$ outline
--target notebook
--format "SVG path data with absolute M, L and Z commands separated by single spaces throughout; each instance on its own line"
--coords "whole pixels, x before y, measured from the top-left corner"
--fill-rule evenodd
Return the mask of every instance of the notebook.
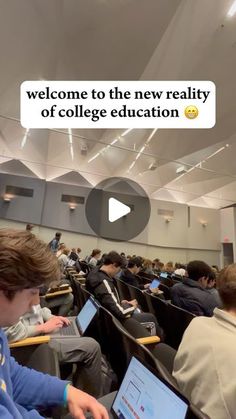
M 60 337 L 67 338 L 83 336 L 84 333 L 94 317 L 97 312 L 98 308 L 97 304 L 96 303 L 93 299 L 94 298 L 90 297 L 85 304 L 79 314 L 75 317 L 68 317 L 68 318 L 71 322 L 69 326 L 66 326 L 62 328 L 51 334 L 50 333 L 51 339 Z
M 111 417 L 117 419 L 185 419 L 187 414 L 189 402 L 172 387 L 159 377 L 142 363 L 135 357 L 132 357 L 131 361 L 125 375 L 119 390 L 113 402 L 111 409 Z

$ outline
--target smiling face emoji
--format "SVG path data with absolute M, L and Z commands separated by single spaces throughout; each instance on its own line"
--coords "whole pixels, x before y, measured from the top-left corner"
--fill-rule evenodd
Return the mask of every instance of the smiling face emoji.
M 186 107 L 184 112 L 186 117 L 189 119 L 195 119 L 198 115 L 198 109 L 197 107 L 193 105 L 190 105 Z

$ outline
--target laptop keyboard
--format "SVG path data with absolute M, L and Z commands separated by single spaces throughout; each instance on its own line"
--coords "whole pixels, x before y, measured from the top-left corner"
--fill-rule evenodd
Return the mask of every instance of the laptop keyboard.
M 60 335 L 65 336 L 76 335 L 76 331 L 75 326 L 72 322 L 69 326 L 64 327 L 60 329 Z

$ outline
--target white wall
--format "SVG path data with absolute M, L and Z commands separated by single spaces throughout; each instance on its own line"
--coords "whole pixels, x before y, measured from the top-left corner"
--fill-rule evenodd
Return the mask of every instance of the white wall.
M 115 250 L 129 254 L 141 255 L 151 259 L 158 257 L 164 262 L 171 260 L 185 263 L 194 259 L 201 259 L 211 264 L 219 264 L 220 258 L 220 224 L 219 211 L 192 207 L 190 210 L 190 227 L 188 227 L 188 207 L 185 205 L 160 201 L 151 201 L 152 208 L 150 220 L 145 232 L 141 234 L 136 238 L 129 242 L 122 242 L 110 241 L 92 236 L 64 231 L 62 233 L 62 241 L 70 247 L 81 247 L 83 256 L 89 255 L 93 248 L 100 248 L 103 254 L 111 250 Z M 34 231 L 44 241 L 48 242 L 54 237 L 55 229 L 39 226 L 35 226 Z M 0 219 L 0 228 L 4 228 L 8 227 L 24 229 L 26 224 L 7 220 Z M 166 224 L 164 217 L 157 214 L 158 208 L 174 210 L 173 220 Z M 207 222 L 207 226 L 203 228 L 200 222 L 201 217 Z M 142 243 L 136 241 L 138 240 L 142 242 L 144 238 L 147 239 Z

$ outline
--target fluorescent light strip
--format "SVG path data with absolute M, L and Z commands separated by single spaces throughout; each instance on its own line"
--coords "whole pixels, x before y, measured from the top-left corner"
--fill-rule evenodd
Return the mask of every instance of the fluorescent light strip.
M 25 134 L 22 140 L 21 144 L 21 148 L 23 149 L 26 143 L 27 139 L 30 129 L 26 129 Z
M 123 137 L 133 130 L 133 128 L 129 128 L 131 129 L 128 129 L 121 134 L 121 137 Z
M 135 161 L 133 161 L 130 166 L 128 170 L 129 173 L 130 171 L 134 166 L 135 164 Z
M 149 143 L 156 132 L 158 128 L 154 129 L 148 138 L 146 142 L 148 144 Z
M 234 1 L 229 10 L 227 14 L 227 16 L 232 17 L 233 17 L 236 12 L 236 1 Z
M 90 159 L 88 160 L 88 164 L 89 163 L 95 159 L 105 151 L 108 149 L 118 141 L 118 140 L 116 137 L 111 143 L 101 149 L 100 152 L 99 152 Z
M 69 144 L 73 144 L 72 130 L 69 128 L 68 131 L 69 140 Z
M 96 159 L 100 154 L 101 153 L 97 153 L 97 154 L 93 156 L 93 157 L 88 160 L 88 164 L 89 163 Z
M 70 152 L 72 160 L 74 159 L 74 155 L 73 144 L 70 144 Z
M 156 131 L 157 131 L 157 127 L 156 129 L 154 129 L 146 141 L 144 145 L 143 145 L 135 158 L 135 159 L 130 166 L 128 170 L 128 172 L 133 168 L 136 162 L 140 157 L 141 155 L 144 151 L 146 147 L 153 137 Z
M 183 173 L 172 180 L 174 181 L 179 180 L 181 178 L 192 171 L 196 168 L 200 168 L 202 167 L 202 163 L 206 162 L 208 160 L 214 156 L 221 152 L 226 148 L 228 147 L 228 143 L 227 145 L 220 148 L 200 162 L 193 166 L 184 173 Z

